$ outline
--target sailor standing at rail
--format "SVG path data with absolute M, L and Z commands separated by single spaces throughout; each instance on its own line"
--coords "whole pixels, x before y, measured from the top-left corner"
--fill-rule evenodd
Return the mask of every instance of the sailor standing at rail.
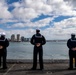
M 73 58 L 75 58 L 75 68 L 76 66 L 76 41 L 75 34 L 71 34 L 71 38 L 67 41 L 67 45 L 69 49 L 69 69 L 73 69 Z
M 6 61 L 7 53 L 7 47 L 9 46 L 9 42 L 5 37 L 5 33 L 4 32 L 0 34 L 0 65 L 1 67 L 1 62 L 3 62 L 3 67 L 1 68 L 6 69 L 7 69 Z M 1 61 L 2 58 L 3 61 Z
M 43 46 L 46 42 L 45 37 L 44 36 L 40 34 L 40 30 L 38 29 L 36 29 L 36 34 L 33 35 L 31 39 L 31 44 L 35 45 L 34 46 L 33 61 L 33 67 L 30 69 L 35 70 L 36 70 L 37 64 L 37 54 L 39 54 L 39 58 L 40 70 L 43 70 L 43 51 L 42 44 Z

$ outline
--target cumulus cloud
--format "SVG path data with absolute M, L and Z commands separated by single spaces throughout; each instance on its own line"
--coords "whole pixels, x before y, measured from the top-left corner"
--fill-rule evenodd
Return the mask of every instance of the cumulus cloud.
M 68 5 L 72 6 L 72 8 L 76 10 L 76 0 L 65 0 L 64 1 L 68 3 L 66 4 L 70 4 Z
M 17 2 L 12 4 L 15 8 L 12 12 L 12 15 L 13 13 L 15 17 L 19 19 L 21 19 L 26 22 L 27 21 L 29 21 L 34 18 L 38 17 L 42 14 L 45 14 L 46 15 L 52 11 L 52 9 L 50 5 L 46 4 L 41 0 L 35 0 L 37 1 L 33 0 L 23 0 L 25 1 L 21 3 Z
M 0 0 L 0 18 L 4 18 L 2 19 L 8 18 L 12 18 L 12 14 L 8 11 L 8 7 L 4 0 Z
M 21 23 L 16 22 L 18 23 L 13 24 L 10 26 L 7 27 L 9 28 L 18 28 L 16 27 L 21 28 L 26 27 L 30 27 L 34 28 L 34 27 L 38 28 L 48 26 L 50 22 L 51 21 L 55 18 L 54 17 L 50 18 L 51 17 L 43 19 L 42 19 L 36 22 L 30 22 L 32 21 L 25 23 L 26 22 L 23 23 L 19 22 Z
M 45 35 L 49 36 L 48 39 L 52 38 L 55 39 L 68 39 L 70 37 L 71 33 L 75 33 L 76 35 L 76 17 L 74 17 L 72 18 L 66 19 L 60 22 L 55 22 L 53 27 L 50 27 L 46 29 L 45 30 L 43 34 L 47 34 Z
M 65 40 L 65 36 L 67 39 L 68 37 L 71 33 L 76 33 L 76 12 L 75 8 L 76 10 L 76 4 L 75 6 L 76 1 L 74 0 L 22 0 L 22 2 L 15 2 L 9 5 L 4 1 L 6 0 L 0 0 L 0 11 L 4 11 L 0 13 L 0 24 L 5 24 L 5 27 L 11 30 L 9 31 L 10 30 L 6 31 L 5 29 L 0 29 L 0 31 L 4 31 L 9 35 L 17 33 L 20 33 L 22 35 L 28 36 L 28 37 L 35 33 L 35 30 L 32 28 L 36 27 L 34 28 L 39 28 L 49 26 L 49 28 L 45 28 L 44 30 L 41 30 L 41 32 L 44 36 L 45 35 L 46 38 L 50 39 L 53 38 L 51 39 L 59 38 L 57 39 L 64 38 Z M 71 16 L 73 17 L 69 18 L 63 20 L 59 22 L 53 22 L 53 26 L 51 26 L 50 22 L 51 22 L 57 17 L 61 15 L 64 16 Z M 24 28 L 27 27 L 30 29 L 22 30 L 17 30 L 19 29 L 15 30 L 14 28 Z M 45 16 L 49 16 L 50 17 L 41 18 L 40 17 L 41 15 Z M 36 22 L 31 21 L 36 18 L 40 18 L 39 20 L 34 21 Z M 11 7 L 9 6 L 14 7 L 11 11 L 9 10 L 7 10 Z

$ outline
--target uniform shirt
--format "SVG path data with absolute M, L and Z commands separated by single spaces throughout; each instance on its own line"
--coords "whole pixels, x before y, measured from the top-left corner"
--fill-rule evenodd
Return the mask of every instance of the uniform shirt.
M 3 49 L 7 49 L 5 48 L 9 46 L 9 41 L 6 39 L 0 39 L 0 46 L 3 46 Z
M 74 39 L 69 39 L 67 43 L 68 48 L 71 49 L 75 47 L 76 47 L 76 39 L 72 40 Z
M 39 34 L 34 34 L 32 37 L 30 42 L 32 43 L 30 44 L 36 45 L 37 43 L 41 43 L 41 45 L 43 45 L 47 42 L 46 41 L 43 35 Z

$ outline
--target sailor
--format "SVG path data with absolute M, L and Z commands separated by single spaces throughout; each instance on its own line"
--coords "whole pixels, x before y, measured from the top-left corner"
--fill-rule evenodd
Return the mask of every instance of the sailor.
M 7 47 L 9 46 L 9 42 L 5 37 L 6 34 L 4 32 L 0 34 L 0 67 L 1 65 L 1 61 L 2 63 L 1 59 L 2 57 L 3 63 L 3 69 L 7 69 L 6 61 L 7 53 Z
M 73 58 L 75 58 L 75 68 L 76 66 L 76 41 L 75 34 L 71 34 L 71 38 L 67 41 L 67 45 L 69 49 L 69 68 L 67 69 L 73 69 Z
M 39 54 L 39 58 L 40 70 L 43 70 L 43 51 L 42 44 L 43 46 L 46 42 L 45 37 L 44 36 L 40 34 L 40 30 L 38 29 L 36 29 L 36 34 L 33 35 L 31 39 L 31 44 L 35 45 L 34 46 L 33 59 L 33 67 L 30 69 L 35 70 L 36 70 L 37 64 L 37 54 Z

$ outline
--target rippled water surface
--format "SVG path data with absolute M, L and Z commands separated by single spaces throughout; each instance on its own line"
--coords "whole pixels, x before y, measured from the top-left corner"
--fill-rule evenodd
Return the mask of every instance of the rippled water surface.
M 10 59 L 32 59 L 33 57 L 33 45 L 30 44 L 30 42 L 10 42 L 10 44 L 8 48 L 7 49 L 7 58 Z M 47 42 L 43 47 L 43 58 L 46 59 L 68 59 L 68 49 L 66 43 L 67 42 Z

